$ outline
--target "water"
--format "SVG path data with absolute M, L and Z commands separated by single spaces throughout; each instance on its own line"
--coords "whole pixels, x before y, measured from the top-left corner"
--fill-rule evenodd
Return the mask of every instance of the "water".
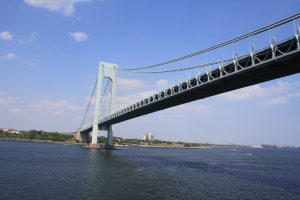
M 300 200 L 300 150 L 240 148 L 184 149 L 162 148 L 122 148 L 121 150 L 109 151 L 82 148 L 78 145 L 67 145 L 43 143 L 4 141 L 0 141 L 0 200 L 21 199 L 25 200 L 48 199 L 58 199 L 63 200 L 72 199 L 97 199 L 101 200 L 112 199 L 193 199 L 259 199 L 286 200 L 291 199 Z

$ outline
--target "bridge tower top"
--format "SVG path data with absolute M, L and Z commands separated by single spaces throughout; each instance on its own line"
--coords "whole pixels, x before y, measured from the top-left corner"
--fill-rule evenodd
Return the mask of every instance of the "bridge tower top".
M 98 77 L 107 78 L 111 79 L 111 81 L 115 81 L 117 69 L 117 64 L 115 64 L 104 62 L 100 62 L 99 65 L 99 70 Z

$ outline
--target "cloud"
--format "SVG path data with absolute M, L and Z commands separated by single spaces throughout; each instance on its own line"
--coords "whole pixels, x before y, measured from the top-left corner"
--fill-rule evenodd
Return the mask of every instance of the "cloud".
M 16 59 L 16 55 L 13 53 L 8 53 L 2 56 L 2 57 L 7 60 L 12 60 Z
M 273 97 L 263 102 L 264 104 L 265 105 L 270 106 L 282 104 L 286 104 L 290 102 L 292 99 L 299 98 L 300 96 L 300 92 L 295 92 L 297 93 L 290 93 L 282 94 L 281 96 L 277 97 Z
M 150 90 L 152 91 L 146 91 L 138 93 L 137 97 L 140 99 L 143 99 L 151 96 L 152 95 L 156 94 L 157 92 L 154 90 Z
M 37 32 L 34 32 L 30 33 L 28 40 L 28 42 L 32 42 L 38 37 L 39 33 Z
M 80 106 L 77 106 L 65 100 L 51 101 L 46 98 L 45 98 L 31 104 L 31 107 L 36 110 L 40 111 L 45 110 L 53 110 L 56 114 L 58 111 L 67 110 L 80 110 L 84 108 Z
M 8 105 L 19 101 L 21 99 L 18 97 L 11 97 L 7 96 L 5 92 L 0 92 L 0 106 L 3 105 Z
M 168 110 L 168 114 L 171 115 L 179 114 L 184 113 L 190 113 L 188 114 L 195 113 L 209 113 L 213 111 L 213 109 L 212 107 L 208 105 L 204 105 L 197 102 L 195 103 L 190 103 L 177 106 L 173 107 L 169 109 Z
M 8 31 L 4 31 L 0 33 L 0 39 L 2 40 L 9 41 L 13 39 L 13 35 L 9 32 Z
M 9 112 L 13 114 L 16 114 L 17 115 L 22 113 L 22 110 L 17 108 L 11 108 L 13 109 L 9 109 Z
M 17 39 L 20 44 L 24 44 L 26 42 L 21 38 L 19 38 Z
M 23 59 L 23 62 L 30 67 L 31 67 L 35 68 L 39 66 L 38 63 L 35 62 L 28 59 Z
M 0 97 L 0 105 L 6 105 L 17 102 L 19 99 L 18 97 Z
M 149 91 L 139 92 L 131 94 L 119 96 L 116 97 L 115 102 L 114 111 L 117 111 L 135 103 L 136 103 L 141 100 L 151 96 L 152 95 L 156 93 L 154 90 L 153 91 Z M 101 117 L 108 115 L 110 107 L 110 93 L 109 93 L 104 96 L 103 96 L 100 107 L 100 116 L 103 116 Z M 92 97 L 91 106 L 89 107 L 89 111 L 91 111 L 90 115 L 93 116 L 95 101 L 95 97 Z M 91 97 L 89 96 L 90 97 L 86 97 L 85 100 L 88 103 Z
M 66 113 L 67 112 L 78 110 L 82 110 L 84 108 L 81 106 L 77 106 L 68 101 L 64 100 L 52 101 L 46 98 L 41 99 L 41 100 L 31 103 L 30 107 L 35 111 L 42 112 L 46 112 L 55 115 L 61 115 Z
M 276 98 L 272 98 L 265 102 L 267 106 L 268 105 L 271 105 L 284 104 L 288 103 L 289 99 L 285 97 L 274 97 Z
M 74 14 L 75 10 L 75 4 L 83 2 L 89 2 L 89 0 L 24 0 L 24 2 L 33 7 L 40 8 L 44 8 L 52 12 L 60 12 L 67 16 L 71 16 Z
M 279 81 L 274 85 L 270 87 L 266 88 L 265 89 L 265 95 L 267 99 L 263 101 L 263 104 L 269 106 L 284 104 L 290 103 L 289 102 L 293 99 L 298 98 L 300 97 L 300 93 L 299 89 L 300 85 L 300 82 L 296 81 L 292 82 Z
M 65 113 L 65 110 L 57 110 L 52 112 L 54 113 L 52 114 L 57 115 L 61 115 Z
M 82 32 L 74 32 L 70 34 L 70 36 L 73 40 L 77 42 L 81 42 L 86 41 L 88 37 L 87 34 L 88 33 Z
M 85 99 L 86 103 L 90 102 L 90 99 L 91 101 L 91 103 L 94 104 L 95 102 L 95 96 L 87 96 Z M 91 99 L 91 98 L 92 98 L 93 99 Z
M 222 94 L 220 95 L 224 98 L 230 100 L 236 101 L 243 100 L 255 97 L 264 94 L 265 90 L 259 85 L 253 85 L 248 87 L 236 90 Z
M 20 37 L 17 39 L 20 44 L 31 43 L 35 41 L 39 34 L 38 32 L 31 32 L 27 38 L 25 39 Z
M 118 109 L 122 109 L 134 103 L 136 103 L 141 100 L 151 96 L 152 95 L 156 93 L 156 91 L 152 90 L 154 91 L 149 91 L 139 92 L 134 94 L 119 96 L 117 96 L 115 104 L 116 112 Z
M 130 79 L 122 78 L 118 78 L 117 81 L 118 87 L 124 89 L 140 88 L 144 88 L 145 86 L 143 81 L 136 79 Z
M 163 79 L 159 80 L 156 82 L 156 84 L 157 86 L 161 88 L 167 88 L 167 87 L 169 83 L 167 80 Z
M 199 102 L 193 102 L 195 103 L 191 103 L 180 105 L 173 107 L 169 108 L 165 111 L 162 112 L 164 113 L 160 113 L 159 116 L 169 117 L 180 116 L 185 116 L 181 114 L 184 113 L 194 114 L 205 113 L 210 113 L 214 111 L 213 107 L 212 106 L 200 104 Z M 135 95 L 130 95 L 118 97 L 116 100 L 116 108 L 118 108 L 114 111 L 117 111 L 135 103 L 136 103 L 140 100 L 145 99 L 143 98 L 149 97 L 155 93 L 155 91 L 150 91 L 146 92 L 141 92 Z
M 77 17 L 72 21 L 72 25 L 75 25 L 83 20 L 82 19 L 81 17 Z
M 277 81 L 274 85 L 267 87 L 263 87 L 260 85 L 255 85 L 229 92 L 219 95 L 223 98 L 227 100 L 233 101 L 237 101 L 246 100 L 253 98 L 260 98 L 260 102 L 264 105 L 272 106 L 273 105 L 285 104 L 287 103 L 292 99 L 300 97 L 300 93 L 299 89 L 300 85 L 300 82 L 296 81 L 295 82 Z
M 296 92 L 298 93 L 291 93 L 287 96 L 290 97 L 300 97 L 300 92 Z
M 39 64 L 26 58 L 19 57 L 19 56 L 17 57 L 15 53 L 9 53 L 5 54 L 1 56 L 0 57 L 1 59 L 10 60 L 8 61 L 15 60 L 23 66 L 25 65 L 30 67 L 32 68 L 36 68 L 40 65 Z

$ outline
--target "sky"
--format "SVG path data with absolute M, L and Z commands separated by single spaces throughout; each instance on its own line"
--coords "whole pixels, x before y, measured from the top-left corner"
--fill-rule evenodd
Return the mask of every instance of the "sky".
M 0 128 L 15 128 L 19 130 L 41 129 L 50 131 L 69 132 L 76 130 L 80 126 L 98 70 L 98 62 L 104 61 L 117 64 L 122 68 L 141 66 L 158 62 L 190 53 L 219 43 L 299 12 L 300 0 L 257 0 L 249 1 L 235 0 L 225 1 L 213 0 L 209 1 L 199 0 L 93 0 L 12 0 L 0 2 Z M 120 123 L 114 126 L 114 135 L 129 138 L 141 138 L 145 132 L 154 134 L 156 138 L 164 140 L 226 144 L 247 144 L 251 145 L 266 144 L 300 145 L 300 74 L 286 77 L 179 106 Z M 182 65 L 188 65 L 190 61 L 184 61 Z M 210 57 L 204 55 L 201 59 L 205 60 Z M 145 86 L 144 91 L 149 91 L 150 87 Z M 129 80 L 122 80 L 125 85 Z M 294 28 L 290 26 L 292 35 Z M 229 56 L 233 52 L 227 52 Z

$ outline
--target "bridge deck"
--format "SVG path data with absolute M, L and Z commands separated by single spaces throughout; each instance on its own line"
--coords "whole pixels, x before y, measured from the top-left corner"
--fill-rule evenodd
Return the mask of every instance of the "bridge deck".
M 262 50 L 237 59 L 230 63 L 222 67 L 213 70 L 206 74 L 203 74 L 166 90 L 127 107 L 113 114 L 102 119 L 99 124 L 99 128 L 101 128 L 124 121 L 161 110 L 200 99 L 206 98 L 215 95 L 271 80 L 300 72 L 300 59 L 299 36 L 295 36 L 275 45 L 269 47 Z M 80 132 L 89 132 L 93 129 L 90 125 Z

